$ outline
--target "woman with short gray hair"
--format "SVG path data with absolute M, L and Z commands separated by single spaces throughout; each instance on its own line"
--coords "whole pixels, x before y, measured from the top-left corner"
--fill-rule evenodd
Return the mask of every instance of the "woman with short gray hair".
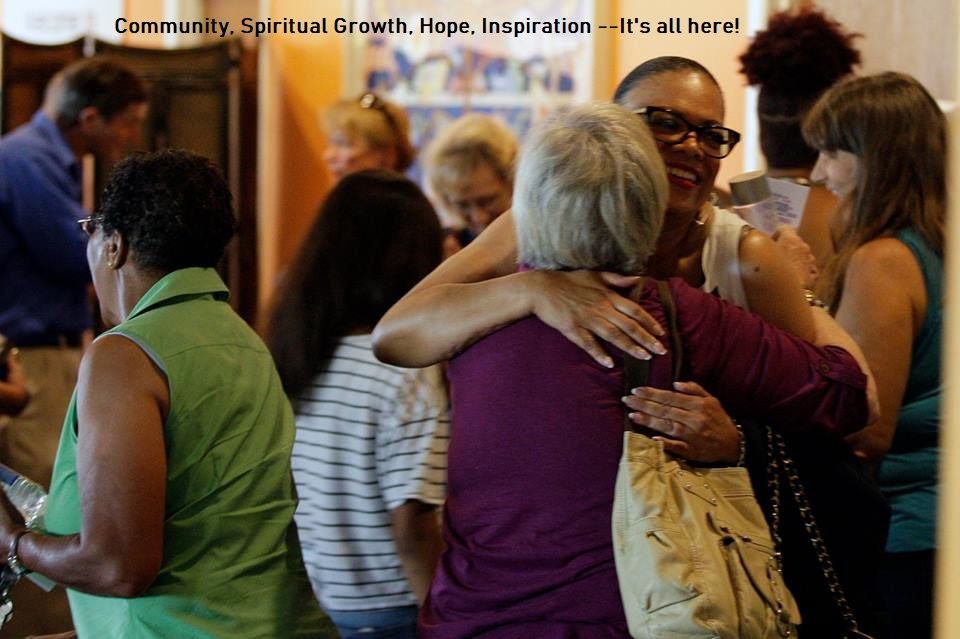
M 513 211 L 517 231 L 521 261 L 532 268 L 555 270 L 582 268 L 639 274 L 654 249 L 663 219 L 668 187 L 662 161 L 652 138 L 641 120 L 615 104 L 599 103 L 593 106 L 561 112 L 551 120 L 552 125 L 539 132 L 525 147 L 519 166 Z
M 429 639 L 471 637 L 628 637 L 615 571 L 610 520 L 623 432 L 624 353 L 615 350 L 611 369 L 603 366 L 536 316 L 531 316 L 486 335 L 455 357 L 449 367 L 453 423 L 448 462 L 448 496 L 444 521 L 445 550 L 420 618 L 420 636 Z M 521 258 L 534 277 L 551 269 L 608 269 L 624 274 L 640 274 L 659 233 L 667 196 L 665 169 L 649 131 L 633 113 L 616 105 L 578 107 L 556 114 L 532 133 L 520 160 L 514 201 Z M 814 346 L 764 323 L 757 317 L 673 278 L 666 284 L 676 308 L 675 329 L 683 348 L 684 376 L 703 385 L 736 413 L 765 418 L 783 428 L 818 428 L 841 434 L 864 427 L 871 411 L 859 352 L 846 333 L 825 330 L 821 346 Z M 655 281 L 644 278 L 626 294 L 663 326 L 670 326 Z M 691 457 L 703 462 L 736 463 L 740 452 L 735 436 L 698 449 Z M 672 388 L 674 353 L 651 361 L 649 384 L 656 389 Z M 689 454 L 681 440 L 664 440 L 667 450 Z

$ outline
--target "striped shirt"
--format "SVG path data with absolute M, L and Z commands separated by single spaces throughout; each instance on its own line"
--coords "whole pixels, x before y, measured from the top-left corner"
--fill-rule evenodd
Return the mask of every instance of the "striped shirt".
M 448 403 L 440 366 L 408 370 L 380 363 L 373 355 L 370 334 L 342 337 L 326 369 L 319 373 L 312 384 L 296 401 L 296 438 L 291 462 L 300 500 L 295 516 L 306 566 L 316 595 L 324 609 L 340 611 L 373 610 L 417 604 L 399 561 L 391 527 L 391 511 L 411 499 L 430 504 L 442 505 L 445 495 L 446 459 L 449 426 Z

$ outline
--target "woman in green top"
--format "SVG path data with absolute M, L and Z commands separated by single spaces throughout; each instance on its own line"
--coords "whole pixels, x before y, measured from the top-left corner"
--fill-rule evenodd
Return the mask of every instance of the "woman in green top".
M 214 269 L 235 229 L 230 192 L 217 170 L 206 160 L 186 152 L 165 152 L 132 157 L 119 165 L 104 192 L 102 210 L 80 222 L 90 236 L 87 254 L 104 321 L 114 327 L 94 342 L 82 360 L 78 384 L 66 418 L 53 475 L 44 532 L 24 529 L 8 501 L 0 512 L 0 549 L 9 567 L 36 571 L 67 587 L 79 637 L 266 637 L 317 636 L 320 614 L 303 569 L 293 518 L 296 500 L 289 466 L 295 424 L 269 352 L 252 330 L 229 308 L 225 286 Z
M 879 483 L 891 506 L 892 513 L 882 585 L 891 622 L 891 637 L 927 637 L 931 636 L 940 420 L 944 224 L 946 212 L 946 122 L 940 108 L 923 86 L 910 76 L 890 72 L 847 80 L 829 89 L 809 111 L 803 128 L 806 141 L 821 152 L 811 177 L 823 181 L 841 200 L 833 226 L 836 254 L 819 281 L 820 293 L 840 322 L 859 344 L 875 376 L 881 410 L 880 420 L 848 438 L 858 456 L 880 464 Z

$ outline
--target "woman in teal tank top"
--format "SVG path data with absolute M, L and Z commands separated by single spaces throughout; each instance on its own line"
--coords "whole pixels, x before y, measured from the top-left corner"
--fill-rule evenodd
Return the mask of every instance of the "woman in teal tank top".
M 879 465 L 879 483 L 893 510 L 882 586 L 890 616 L 892 637 L 929 637 L 931 633 L 939 447 L 941 376 L 940 358 L 943 287 L 943 234 L 946 206 L 946 145 L 945 118 L 935 101 L 915 79 L 895 72 L 850 79 L 831 88 L 810 111 L 803 127 L 806 140 L 821 152 L 812 177 L 821 180 L 842 199 L 833 227 L 837 253 L 821 279 L 819 291 L 841 323 L 860 344 L 876 378 L 882 418 L 848 439 L 858 455 Z
M 118 166 L 105 190 L 101 211 L 80 223 L 90 236 L 87 255 L 105 323 L 114 327 L 91 344 L 82 361 L 78 385 L 68 411 L 53 474 L 44 531 L 29 530 L 5 512 L 0 513 L 0 548 L 9 553 L 8 565 L 41 573 L 66 587 L 79 637 L 268 637 L 317 636 L 320 614 L 305 575 L 293 520 L 296 499 L 289 465 L 295 424 L 269 352 L 251 329 L 229 308 L 226 288 L 214 269 L 235 229 L 230 193 L 223 179 L 209 161 L 186 152 L 166 152 L 131 157 Z

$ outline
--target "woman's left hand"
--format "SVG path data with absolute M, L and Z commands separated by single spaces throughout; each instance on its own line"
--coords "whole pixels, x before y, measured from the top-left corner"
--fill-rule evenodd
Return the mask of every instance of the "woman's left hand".
M 674 382 L 675 391 L 643 387 L 633 389 L 632 394 L 623 398 L 623 402 L 632 412 L 627 416 L 636 424 L 647 427 L 665 435 L 654 439 L 662 440 L 667 451 L 692 461 L 736 463 L 740 454 L 740 434 L 733 421 L 725 411 L 719 401 L 694 382 Z

